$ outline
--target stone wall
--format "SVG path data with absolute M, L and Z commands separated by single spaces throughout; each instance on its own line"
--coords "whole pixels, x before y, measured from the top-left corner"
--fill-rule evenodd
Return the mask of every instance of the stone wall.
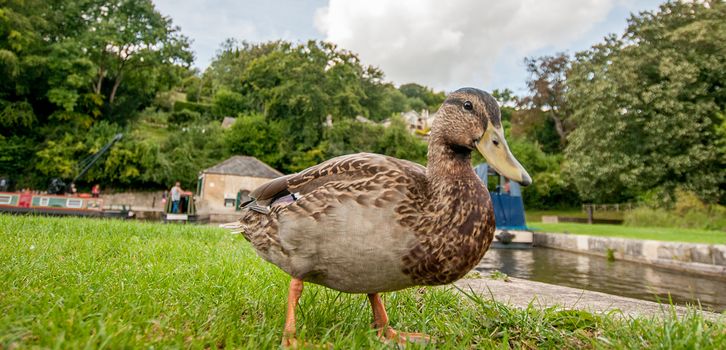
M 102 194 L 101 198 L 103 199 L 104 206 L 113 205 L 130 205 L 132 209 L 136 210 L 157 211 L 163 211 L 163 206 L 161 202 L 163 191 L 151 191 L 149 192 L 125 192 L 110 194 Z
M 589 254 L 603 256 L 611 255 L 617 259 L 646 263 L 658 266 L 685 271 L 722 277 L 726 278 L 726 245 L 671 242 L 604 237 L 599 237 L 558 233 L 534 233 L 534 245 L 539 246 Z

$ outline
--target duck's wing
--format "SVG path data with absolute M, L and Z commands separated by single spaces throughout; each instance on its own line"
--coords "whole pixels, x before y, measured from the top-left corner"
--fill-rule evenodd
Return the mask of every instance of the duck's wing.
M 422 176 L 425 177 L 425 167 L 412 162 L 377 154 L 365 153 L 359 153 L 335 158 L 305 170 L 288 179 L 288 189 L 294 193 L 307 194 L 331 182 L 345 182 L 363 180 L 369 180 L 375 177 L 389 175 L 391 181 L 399 180 L 408 182 L 415 179 L 420 180 Z
M 326 267 L 320 261 L 340 261 L 331 257 L 336 249 L 357 244 L 356 242 L 371 240 L 378 244 L 391 243 L 396 246 L 382 250 L 384 254 L 395 255 L 403 249 L 408 249 L 412 236 L 391 241 L 390 232 L 405 223 L 413 225 L 417 222 L 420 203 L 425 203 L 421 196 L 426 192 L 426 169 L 422 166 L 411 162 L 376 154 L 360 153 L 335 158 L 297 173 L 276 179 L 258 188 L 249 195 L 255 199 L 242 212 L 239 224 L 244 236 L 261 256 L 295 277 L 307 276 L 311 271 Z M 376 217 L 383 218 L 386 230 L 375 230 L 361 238 L 362 227 L 370 226 Z M 346 236 L 345 232 L 352 227 L 356 228 Z M 380 234 L 383 239 L 379 239 L 371 234 Z M 395 217 L 401 218 L 394 222 Z
M 299 173 L 287 175 L 273 180 L 257 188 L 248 195 L 253 199 L 245 207 L 263 213 L 268 213 L 270 205 L 277 204 L 286 198 L 291 197 L 292 201 L 331 183 L 340 183 L 341 188 L 350 182 L 376 178 L 386 177 L 385 181 L 392 187 L 407 185 L 418 182 L 425 181 L 425 167 L 412 162 L 376 154 L 366 153 L 359 153 L 334 158 L 307 169 Z

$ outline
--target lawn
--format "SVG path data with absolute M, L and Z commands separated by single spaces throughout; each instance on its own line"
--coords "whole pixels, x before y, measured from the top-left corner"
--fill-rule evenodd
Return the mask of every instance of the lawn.
M 265 349 L 278 347 L 283 323 L 288 277 L 273 266 L 258 258 L 243 238 L 213 227 L 163 225 L 154 223 L 72 218 L 46 218 L 0 215 L 0 349 L 33 348 L 76 349 L 95 348 L 236 348 Z M 384 295 L 392 324 L 403 330 L 427 332 L 437 340 L 436 348 L 498 348 L 502 347 L 575 349 L 586 348 L 726 348 L 726 325 L 705 320 L 695 312 L 680 320 L 625 319 L 611 315 L 599 316 L 580 311 L 561 311 L 531 307 L 527 311 L 511 308 L 473 296 L 464 297 L 450 287 L 416 288 Z M 298 314 L 299 337 L 314 344 L 330 343 L 339 349 L 391 348 L 379 343 L 370 327 L 371 317 L 365 296 L 344 294 L 307 284 Z
M 595 224 L 591 225 L 587 224 L 569 223 L 546 224 L 539 222 L 527 223 L 531 227 L 536 231 L 547 232 L 554 232 L 578 234 L 595 236 L 629 238 L 636 239 L 696 243 L 721 244 L 726 244 L 726 232 L 722 231 L 678 228 L 637 227 L 617 225 Z

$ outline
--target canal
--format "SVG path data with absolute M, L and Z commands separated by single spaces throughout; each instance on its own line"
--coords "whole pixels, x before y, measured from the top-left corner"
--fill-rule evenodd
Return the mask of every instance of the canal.
M 606 258 L 546 248 L 535 248 L 531 249 L 490 249 L 475 270 L 487 275 L 496 270 L 513 277 L 594 291 L 646 300 L 668 302 L 669 298 L 677 305 L 697 305 L 699 301 L 704 310 L 720 312 L 726 310 L 726 278 L 721 279 L 665 269 L 637 263 L 618 260 L 610 262 Z

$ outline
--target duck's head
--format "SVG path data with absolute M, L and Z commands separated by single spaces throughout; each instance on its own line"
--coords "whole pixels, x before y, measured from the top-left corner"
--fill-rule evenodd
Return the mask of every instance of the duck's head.
M 432 136 L 454 150 L 468 152 L 477 149 L 484 157 L 489 165 L 504 177 L 526 186 L 530 184 L 532 180 L 528 173 L 512 154 L 504 137 L 499 106 L 494 98 L 486 92 L 473 88 L 462 88 L 448 95 L 438 112 L 432 130 Z

